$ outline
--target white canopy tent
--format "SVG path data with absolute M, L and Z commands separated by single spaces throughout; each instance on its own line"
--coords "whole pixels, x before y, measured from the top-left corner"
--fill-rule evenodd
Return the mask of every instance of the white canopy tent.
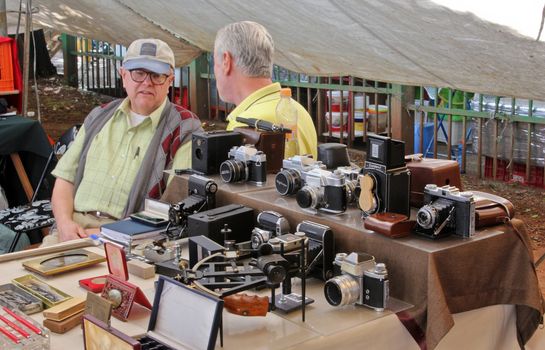
M 369 79 L 412 85 L 433 85 L 502 96 L 512 96 L 545 101 L 545 43 L 535 40 L 539 30 L 544 1 L 523 0 L 518 2 L 429 0 L 277 0 L 273 1 L 257 0 L 153 0 L 34 0 L 32 4 L 40 9 L 34 16 L 34 26 L 51 27 L 63 32 L 127 45 L 134 39 L 144 37 L 157 37 L 169 43 L 175 52 L 178 65 L 188 64 L 203 51 L 212 51 L 216 30 L 228 23 L 241 20 L 255 20 L 268 28 L 275 41 L 276 49 L 275 62 L 291 70 L 312 75 L 353 75 Z M 19 0 L 7 0 L 8 11 L 18 10 Z M 12 30 L 15 17 L 12 12 L 8 21 Z

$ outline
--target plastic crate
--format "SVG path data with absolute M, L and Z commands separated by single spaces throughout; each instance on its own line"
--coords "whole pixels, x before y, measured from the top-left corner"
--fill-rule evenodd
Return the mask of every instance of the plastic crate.
M 0 42 L 0 91 L 14 91 L 13 67 L 12 52 L 11 45 L 12 41 L 6 41 L 4 42 Z
M 514 162 L 513 167 L 512 177 L 509 176 L 509 170 L 507 169 L 508 161 L 499 159 L 497 161 L 497 170 L 495 179 L 507 182 L 519 182 L 525 185 L 544 188 L 544 171 L 543 167 L 532 165 L 530 167 L 530 172 L 529 179 L 526 178 L 526 165 L 521 163 Z M 493 158 L 486 156 L 485 159 L 485 170 L 484 174 L 485 178 L 493 178 Z

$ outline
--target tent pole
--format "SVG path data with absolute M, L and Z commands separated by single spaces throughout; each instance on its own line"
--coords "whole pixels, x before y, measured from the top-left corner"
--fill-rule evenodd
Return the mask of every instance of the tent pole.
M 29 88 L 28 90 L 29 74 L 30 38 L 31 13 L 32 9 L 32 0 L 26 0 L 25 13 L 25 25 L 24 40 L 23 63 L 23 82 L 22 87 L 23 91 L 22 100 L 22 114 L 25 118 L 27 116 L 28 104 L 28 96 Z
M 0 36 L 7 37 L 8 33 L 7 27 L 7 23 L 6 4 L 6 0 L 0 0 Z

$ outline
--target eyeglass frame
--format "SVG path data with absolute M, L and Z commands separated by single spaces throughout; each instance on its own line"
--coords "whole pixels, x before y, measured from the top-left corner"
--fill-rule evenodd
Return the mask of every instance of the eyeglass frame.
M 145 70 L 137 68 L 130 70 L 128 70 L 130 76 L 133 81 L 137 83 L 141 83 L 145 81 L 148 77 L 150 78 L 150 82 L 154 85 L 163 85 L 168 79 L 171 75 L 172 74 L 164 74 L 152 72 Z M 133 72 L 137 72 L 136 71 L 144 72 L 145 74 L 144 78 L 141 80 L 136 80 L 133 76 Z M 160 77 L 164 77 L 164 79 L 161 83 L 157 83 L 154 79 L 152 75 L 152 74 L 156 74 Z

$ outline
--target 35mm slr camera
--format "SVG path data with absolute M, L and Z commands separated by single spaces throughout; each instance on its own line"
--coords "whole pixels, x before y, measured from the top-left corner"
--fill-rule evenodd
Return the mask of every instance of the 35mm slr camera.
M 340 269 L 340 274 L 325 282 L 324 291 L 325 297 L 328 303 L 333 306 L 341 306 L 353 304 L 362 305 L 369 307 L 377 311 L 382 311 L 387 307 L 389 296 L 389 285 L 388 274 L 384 263 L 375 263 L 375 258 L 371 255 L 364 253 L 353 253 L 347 255 L 343 253 L 336 254 L 334 265 L 337 275 Z
M 306 174 L 313 169 L 325 169 L 325 165 L 321 162 L 315 160 L 309 156 L 301 155 L 297 155 L 283 161 L 283 166 L 281 171 L 276 174 L 275 181 L 275 186 L 278 193 L 282 195 L 294 195 L 305 183 Z
M 212 180 L 203 176 L 194 174 L 189 176 L 188 183 L 188 197 L 181 201 L 170 206 L 169 211 L 169 220 L 173 226 L 185 225 L 188 216 L 198 212 L 215 208 L 215 195 L 217 191 L 217 184 Z
M 347 206 L 347 189 L 345 176 L 338 172 L 332 172 L 322 169 L 312 169 L 306 173 L 305 184 L 297 193 L 296 198 L 297 202 L 301 208 L 309 208 L 318 209 L 326 212 L 335 213 L 341 213 L 345 211 Z
M 430 238 L 437 238 L 449 235 L 452 233 L 465 237 L 473 236 L 475 232 L 475 200 L 472 192 L 461 192 L 455 187 L 446 185 L 441 187 L 433 184 L 427 184 L 424 189 L 424 203 L 428 203 L 418 210 L 416 221 L 417 221 L 416 232 Z
M 223 181 L 228 183 L 235 182 L 246 181 L 261 187 L 266 182 L 267 172 L 267 167 L 266 156 L 263 152 L 259 151 L 252 145 L 245 145 L 232 147 L 228 154 L 229 159 L 223 162 L 220 166 L 220 175 Z

